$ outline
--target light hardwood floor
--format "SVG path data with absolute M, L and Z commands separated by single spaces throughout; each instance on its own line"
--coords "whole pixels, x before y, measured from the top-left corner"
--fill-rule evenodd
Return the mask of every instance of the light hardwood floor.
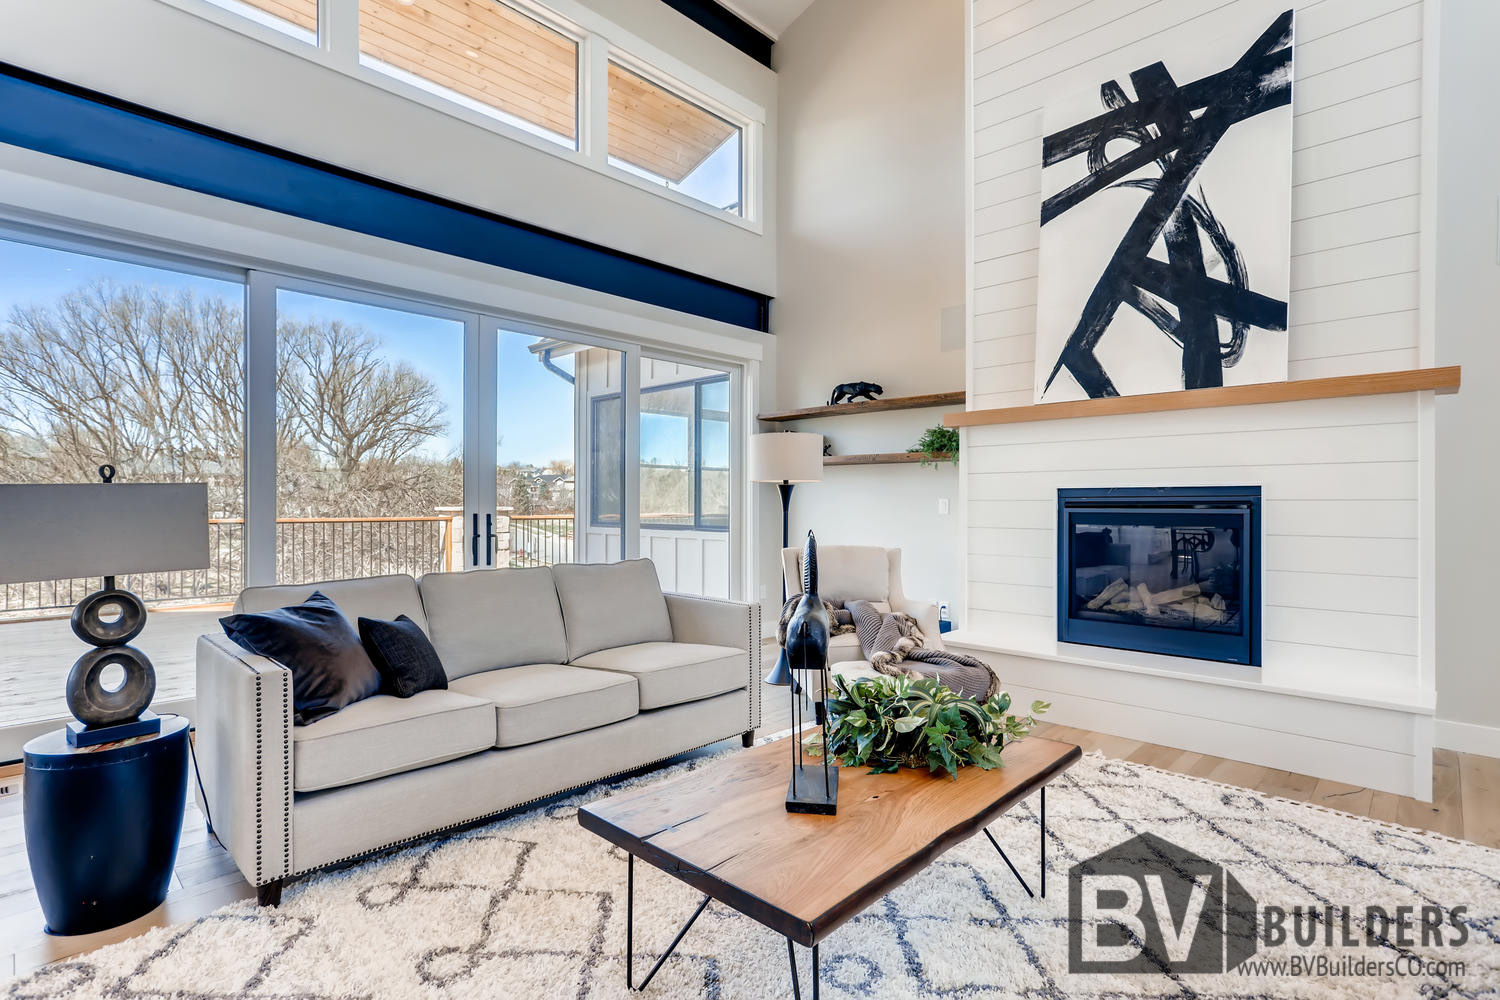
M 1076 743 L 1084 749 L 1176 772 L 1211 779 L 1386 822 L 1398 823 L 1500 848 L 1500 759 L 1437 750 L 1434 761 L 1435 797 L 1433 804 L 1289 772 L 1059 725 L 1042 724 L 1037 735 Z M 254 893 L 227 855 L 207 833 L 199 810 L 189 801 L 171 892 L 163 906 L 127 925 L 90 935 L 69 938 L 46 936 L 26 862 L 21 811 L 21 794 L 0 798 L 0 976 L 19 973 L 163 926 L 190 920 Z M 790 727 L 790 703 L 784 689 L 767 689 L 761 734 L 777 733 Z

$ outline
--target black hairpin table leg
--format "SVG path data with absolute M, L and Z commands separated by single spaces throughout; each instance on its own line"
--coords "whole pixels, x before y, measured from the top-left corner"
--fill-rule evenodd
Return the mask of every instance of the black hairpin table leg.
M 800 981 L 796 963 L 794 945 L 791 938 L 787 938 L 787 943 L 789 962 L 793 991 L 793 1000 L 801 1000 Z M 812 982 L 812 991 L 811 1000 L 819 1000 L 820 990 L 819 961 L 819 946 L 815 944 L 811 948 Z
M 661 955 L 638 987 L 633 985 L 633 872 L 634 854 L 627 854 L 627 890 L 626 967 L 627 989 L 644 990 L 655 975 L 670 956 L 691 927 L 710 902 L 710 897 L 706 895 L 697 908 L 678 932 L 662 955 Z
M 1046 862 L 1045 858 L 1046 842 L 1045 784 L 1040 789 L 1039 815 L 1040 819 L 1040 848 L 1039 853 L 1040 875 L 1040 896 L 1045 899 L 1046 881 Z M 1035 898 L 1039 894 L 1034 892 L 987 828 L 984 828 L 985 834 L 1030 897 Z

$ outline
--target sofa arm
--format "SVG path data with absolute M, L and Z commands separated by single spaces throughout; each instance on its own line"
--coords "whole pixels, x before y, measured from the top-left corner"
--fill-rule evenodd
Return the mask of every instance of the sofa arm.
M 761 722 L 761 610 L 759 604 L 734 602 L 667 593 L 666 598 L 674 641 L 729 646 L 745 650 L 749 708 L 746 731 L 757 729 Z
M 225 636 L 203 635 L 198 639 L 196 665 L 197 686 L 195 751 L 203 792 L 196 792 L 215 833 L 249 882 L 259 887 L 280 879 L 291 873 L 292 751 L 292 681 L 290 671 L 274 661 L 248 652 Z
M 926 648 L 939 650 L 944 648 L 940 630 L 940 611 L 935 603 L 917 600 L 907 600 L 893 606 L 893 610 L 907 615 L 915 620 L 926 641 Z

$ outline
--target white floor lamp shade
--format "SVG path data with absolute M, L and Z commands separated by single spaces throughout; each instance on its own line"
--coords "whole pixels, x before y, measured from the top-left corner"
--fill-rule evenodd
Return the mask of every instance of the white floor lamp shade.
M 801 432 L 773 432 L 751 435 L 749 443 L 748 467 L 750 481 L 778 483 L 782 507 L 782 547 L 786 548 L 788 541 L 790 500 L 793 486 L 798 483 L 821 482 L 823 477 L 823 438 L 820 434 Z M 786 596 L 786 585 L 783 579 L 783 600 Z
M 823 479 L 823 438 L 820 434 L 800 432 L 777 432 L 751 435 L 748 462 L 750 480 L 757 482 L 795 483 L 818 482 Z

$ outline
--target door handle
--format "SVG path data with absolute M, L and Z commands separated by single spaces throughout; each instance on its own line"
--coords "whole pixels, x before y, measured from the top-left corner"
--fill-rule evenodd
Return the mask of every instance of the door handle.
M 487 545 L 486 565 L 493 565 L 495 552 L 497 548 L 498 537 L 495 532 L 493 523 L 494 515 L 486 513 Z
M 472 556 L 471 565 L 475 566 L 479 566 L 479 541 L 480 537 L 479 528 L 479 513 L 473 513 L 473 532 L 471 542 L 471 554 Z

